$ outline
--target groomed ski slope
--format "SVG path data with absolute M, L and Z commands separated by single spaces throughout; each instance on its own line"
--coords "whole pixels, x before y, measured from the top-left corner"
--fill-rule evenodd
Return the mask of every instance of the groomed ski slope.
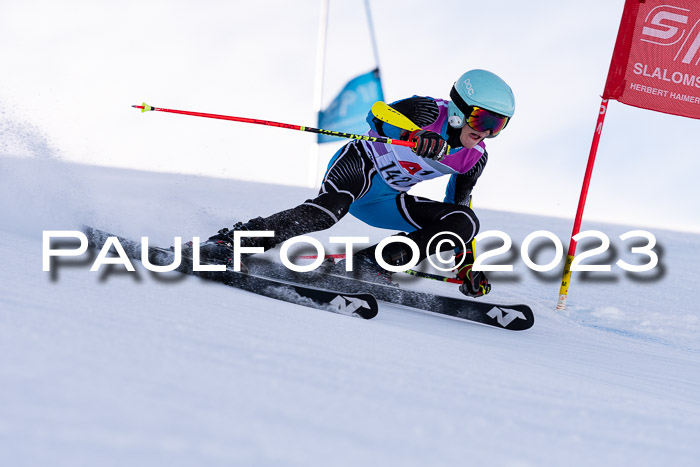
M 41 272 L 42 230 L 76 230 L 82 222 L 132 237 L 148 236 L 154 244 L 170 245 L 175 235 L 205 237 L 225 225 L 286 208 L 313 195 L 314 190 L 197 177 L 75 165 L 55 160 L 0 156 L 0 261 L 0 465 L 111 465 L 400 466 L 436 465 L 529 466 L 695 466 L 700 461 L 700 307 L 697 293 L 700 235 L 651 229 L 659 241 L 660 265 L 653 273 L 629 275 L 614 266 L 612 272 L 575 276 L 566 313 L 554 311 L 561 270 L 535 275 L 519 259 L 519 246 L 529 232 L 546 229 L 567 240 L 571 221 L 481 210 L 482 230 L 503 230 L 514 240 L 512 251 L 496 261 L 514 264 L 514 273 L 492 274 L 492 300 L 530 303 L 537 321 L 529 332 L 509 332 L 382 304 L 378 318 L 365 321 L 282 303 L 190 277 L 150 274 L 137 264 L 138 274 L 114 268 L 91 273 L 89 257 L 60 260 L 52 273 Z M 628 246 L 616 237 L 641 227 L 585 223 L 584 228 L 604 231 L 613 241 L 613 250 L 598 259 L 613 264 L 619 257 L 634 262 Z M 324 241 L 331 235 L 367 235 L 376 242 L 386 234 L 348 217 L 330 231 L 314 235 Z M 404 286 L 457 295 L 454 286 L 412 278 Z M 540 264 L 551 261 L 553 248 L 531 249 Z

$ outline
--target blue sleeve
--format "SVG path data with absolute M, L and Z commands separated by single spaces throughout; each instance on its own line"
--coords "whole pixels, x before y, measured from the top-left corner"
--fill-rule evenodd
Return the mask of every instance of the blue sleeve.
M 455 198 L 457 179 L 458 174 L 452 174 L 449 180 L 446 188 L 444 202 L 449 203 L 456 204 Z

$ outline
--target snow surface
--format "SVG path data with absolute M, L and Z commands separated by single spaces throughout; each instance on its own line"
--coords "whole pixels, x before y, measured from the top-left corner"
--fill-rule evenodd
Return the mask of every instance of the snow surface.
M 236 221 L 281 210 L 314 195 L 314 190 L 191 176 L 67 164 L 40 140 L 34 157 L 13 157 L 8 148 L 0 158 L 0 450 L 0 466 L 150 465 L 257 465 L 342 466 L 373 465 L 622 466 L 700 465 L 700 301 L 697 293 L 700 235 L 656 230 L 661 265 L 649 274 L 628 274 L 614 266 L 611 273 L 576 274 L 572 283 L 567 312 L 554 311 L 561 269 L 535 275 L 518 257 L 519 245 L 528 233 L 543 229 L 567 239 L 572 221 L 477 209 L 484 230 L 505 230 L 514 240 L 513 255 L 497 258 L 515 264 L 515 272 L 492 274 L 492 301 L 523 302 L 533 306 L 537 322 L 529 332 L 509 332 L 382 304 L 377 319 L 365 321 L 275 301 L 191 277 L 150 274 L 137 264 L 137 274 L 114 267 L 90 273 L 90 256 L 56 261 L 52 272 L 41 272 L 42 230 L 75 230 L 84 222 L 129 237 L 149 236 L 153 243 L 170 246 L 175 235 L 204 237 Z M 600 229 L 612 239 L 614 249 L 602 260 L 635 259 L 617 235 L 641 227 L 584 223 L 584 229 Z M 332 235 L 369 235 L 374 242 L 388 234 L 348 217 L 328 232 L 315 234 L 320 240 Z M 410 279 L 403 286 L 458 295 L 453 285 Z M 554 250 L 544 247 L 534 256 L 541 265 L 550 261 Z

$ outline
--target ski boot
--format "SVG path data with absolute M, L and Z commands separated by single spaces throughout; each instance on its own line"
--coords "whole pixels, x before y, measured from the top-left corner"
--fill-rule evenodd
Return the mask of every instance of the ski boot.
M 385 285 L 398 286 L 392 279 L 393 273 L 381 267 L 373 256 L 365 255 L 360 252 L 353 257 L 352 271 L 346 271 L 346 260 L 342 259 L 330 267 L 328 271 L 330 274 L 349 277 L 357 280 Z
M 219 264 L 224 264 L 229 268 L 233 268 L 233 231 L 226 228 L 218 230 L 217 234 L 210 237 L 199 245 L 200 255 L 203 261 Z M 241 270 L 248 270 L 242 264 Z
M 233 225 L 231 229 L 225 228 L 221 229 L 214 235 L 200 244 L 200 256 L 203 261 L 219 264 L 224 264 L 229 268 L 234 268 L 234 232 L 245 230 L 260 230 L 256 225 L 250 225 L 258 219 L 253 219 L 247 223 L 239 222 Z M 260 239 L 248 237 L 240 237 L 240 247 L 264 247 Z M 242 254 L 239 265 L 242 272 L 248 272 L 248 268 L 243 260 L 250 255 Z
M 346 271 L 346 261 L 342 260 L 335 264 L 332 271 L 333 274 L 349 276 L 359 280 L 397 287 L 397 283 L 393 281 L 393 272 L 384 269 L 377 261 L 375 257 L 376 244 L 361 251 L 354 255 L 353 260 L 353 271 Z M 394 266 L 401 266 L 409 261 L 411 253 L 410 249 L 406 244 L 394 242 L 387 245 L 382 252 L 382 259 L 388 264 Z

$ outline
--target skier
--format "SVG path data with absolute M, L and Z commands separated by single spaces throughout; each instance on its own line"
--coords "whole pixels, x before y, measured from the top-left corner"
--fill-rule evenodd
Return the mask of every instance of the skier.
M 488 71 L 476 69 L 462 74 L 450 90 L 450 101 L 428 97 L 416 96 L 392 103 L 391 107 L 410 119 L 420 130 L 409 131 L 381 121 L 370 112 L 367 118 L 371 136 L 380 136 L 416 142 L 415 148 L 357 140 L 344 145 L 331 159 L 317 196 L 293 208 L 264 218 L 260 217 L 223 229 L 200 245 L 201 255 L 213 259 L 230 261 L 233 245 L 233 231 L 274 231 L 274 237 L 241 237 L 241 246 L 269 249 L 293 237 L 330 228 L 349 212 L 371 226 L 401 231 L 396 235 L 410 239 L 418 246 L 420 261 L 433 254 L 438 243 L 447 252 L 455 247 L 439 240 L 457 235 L 467 248 L 456 253 L 456 275 L 463 280 L 459 291 L 470 296 L 480 296 L 490 292 L 490 285 L 484 273 L 473 271 L 473 253 L 469 245 L 479 229 L 479 221 L 470 207 L 471 193 L 488 160 L 484 139 L 498 136 L 513 115 L 515 104 L 512 90 L 500 77 Z M 391 273 L 380 266 L 375 257 L 375 245 L 354 254 L 353 271 L 366 279 L 391 282 Z M 450 174 L 444 203 L 411 195 L 407 191 L 418 182 Z M 392 242 L 384 247 L 381 257 L 387 264 L 401 266 L 408 263 L 413 252 L 406 243 Z M 429 242 L 433 251 L 427 250 Z

